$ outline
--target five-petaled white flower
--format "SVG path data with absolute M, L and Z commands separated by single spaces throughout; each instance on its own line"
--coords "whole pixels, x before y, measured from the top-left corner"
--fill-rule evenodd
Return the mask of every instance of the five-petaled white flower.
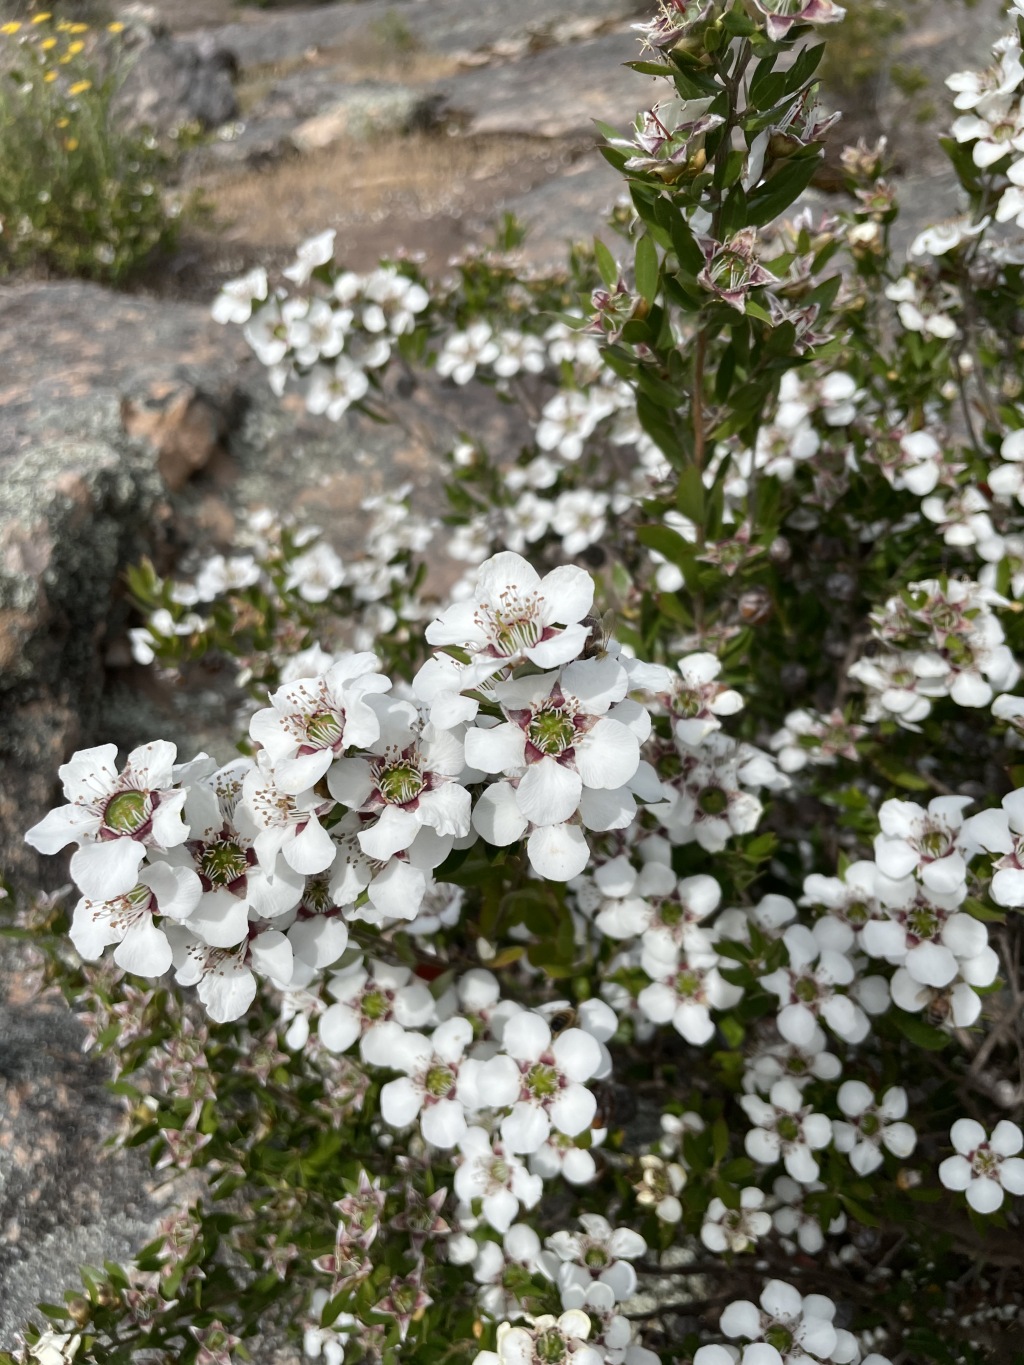
M 132 750 L 120 775 L 116 768 L 117 745 L 108 744 L 76 752 L 58 771 L 69 804 L 55 809 L 26 833 L 26 842 L 43 854 L 55 854 L 75 840 L 80 844 L 71 860 L 71 874 L 85 897 L 100 902 L 130 893 L 139 881 L 139 869 L 148 847 L 164 852 L 183 843 L 189 832 L 181 817 L 187 793 L 174 785 L 175 744 L 158 740 Z

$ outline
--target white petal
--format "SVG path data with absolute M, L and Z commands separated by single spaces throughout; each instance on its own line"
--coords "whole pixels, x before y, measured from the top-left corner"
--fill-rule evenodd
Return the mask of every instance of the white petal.
M 575 764 L 583 782 L 590 788 L 611 789 L 623 786 L 633 777 L 639 764 L 639 741 L 633 733 L 618 721 L 603 717 L 575 746 Z
M 564 824 L 541 827 L 534 830 L 527 843 L 528 854 L 533 869 L 542 877 L 561 882 L 568 881 L 582 873 L 590 859 L 590 849 L 582 830 L 574 825 Z
M 113 955 L 116 963 L 127 972 L 148 977 L 159 977 L 172 966 L 172 950 L 165 935 L 154 924 L 150 915 L 145 914 L 130 927 Z
M 519 784 L 516 794 L 517 803 L 522 814 L 532 823 L 543 826 L 559 824 L 569 819 L 578 807 L 583 783 L 578 772 L 546 756 L 529 765 Z
M 108 900 L 131 891 L 138 882 L 139 869 L 145 854 L 144 846 L 127 837 L 111 840 L 103 840 L 81 846 L 72 857 L 70 866 L 71 874 L 85 897 L 96 901 Z

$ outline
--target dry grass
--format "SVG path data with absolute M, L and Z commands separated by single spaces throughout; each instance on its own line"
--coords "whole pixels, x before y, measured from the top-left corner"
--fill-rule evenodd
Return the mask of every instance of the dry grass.
M 583 149 L 524 137 L 460 137 L 426 133 L 382 138 L 362 143 L 347 142 L 303 157 L 292 157 L 261 169 L 209 177 L 202 186 L 217 223 L 216 239 L 236 253 L 269 260 L 278 252 L 292 253 L 296 240 L 328 227 L 337 228 L 345 261 L 358 269 L 373 263 L 381 253 L 401 246 L 424 250 L 441 263 L 485 223 L 499 214 L 503 202 L 561 171 Z

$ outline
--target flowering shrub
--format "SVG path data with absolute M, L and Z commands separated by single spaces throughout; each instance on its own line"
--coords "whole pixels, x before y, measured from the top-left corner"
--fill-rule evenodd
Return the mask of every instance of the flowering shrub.
M 605 155 L 628 183 L 620 257 L 600 244 L 561 274 L 527 275 L 502 252 L 469 257 L 439 286 L 403 259 L 362 277 L 335 267 L 332 233 L 307 241 L 277 287 L 257 268 L 217 297 L 214 317 L 242 327 L 278 392 L 295 385 L 313 412 L 388 414 L 393 368 L 429 364 L 454 387 L 480 382 L 516 405 L 520 454 L 502 458 L 468 436 L 451 454 L 447 547 L 467 568 L 442 602 L 428 585 L 440 529 L 399 490 L 367 503 L 366 551 L 345 563 L 315 529 L 259 512 L 236 555 L 209 557 L 179 582 L 138 567 L 136 658 L 179 670 L 208 649 L 237 658 L 243 755 L 225 767 L 157 740 L 118 760 L 112 745 L 77 752 L 60 770 L 65 800 L 27 833 L 44 854 L 71 847 L 77 902 L 46 897 L 18 913 L 115 1066 L 127 1107 L 123 1141 L 150 1144 L 156 1164 L 203 1171 L 211 1199 L 174 1214 L 131 1266 L 89 1270 L 48 1333 L 27 1331 L 26 1359 L 228 1361 L 261 1331 L 300 1334 L 307 1358 L 519 1365 L 751 1365 L 1001 1361 L 1019 1357 L 1022 1068 L 1020 907 L 1024 901 L 1021 511 L 1020 248 L 999 226 L 1020 219 L 1024 6 L 1016 3 L 989 72 L 951 77 L 958 113 L 947 143 L 969 210 L 917 236 L 904 263 L 888 247 L 898 207 L 879 146 L 844 152 L 849 208 L 785 218 L 812 176 L 831 122 L 814 104 L 815 25 L 842 18 L 831 0 L 674 0 L 640 30 L 652 101 L 628 133 L 608 128 Z
M 0 24 L 0 270 L 37 265 L 56 272 L 116 282 L 135 271 L 155 253 L 171 248 L 177 236 L 177 217 L 163 202 L 161 187 L 167 159 L 152 136 L 118 129 L 111 108 L 116 88 L 116 71 L 102 75 L 87 46 L 94 39 L 86 24 L 39 13 L 24 21 L 13 20 Z M 124 26 L 115 22 L 108 26 L 115 36 Z

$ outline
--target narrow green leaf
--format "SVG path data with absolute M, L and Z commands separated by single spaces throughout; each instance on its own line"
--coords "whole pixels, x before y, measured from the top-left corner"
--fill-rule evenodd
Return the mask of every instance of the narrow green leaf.
M 619 279 L 620 272 L 617 264 L 608 248 L 600 239 L 595 237 L 594 242 L 595 259 L 603 282 L 609 290 L 614 289 Z
M 643 299 L 649 304 L 653 304 L 657 295 L 660 272 L 660 267 L 657 249 L 650 235 L 646 233 L 638 240 L 636 247 L 635 268 L 636 287 Z

